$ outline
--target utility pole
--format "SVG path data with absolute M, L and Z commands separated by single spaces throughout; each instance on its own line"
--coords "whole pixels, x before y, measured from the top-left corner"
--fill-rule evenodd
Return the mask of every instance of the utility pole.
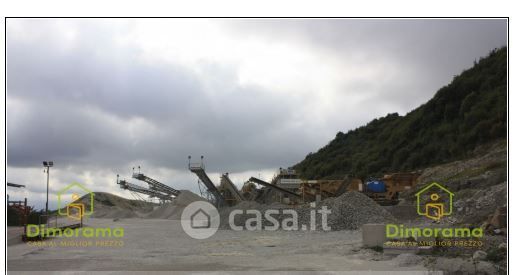
M 48 209 L 49 193 L 49 179 L 50 167 L 47 167 L 47 182 L 46 203 L 46 215 L 48 215 Z
M 48 220 L 48 214 L 49 196 L 49 179 L 50 167 L 54 166 L 53 165 L 53 161 L 43 161 L 43 164 L 46 169 L 47 176 L 47 180 L 46 205 L 46 210 L 45 214 L 46 214 Z

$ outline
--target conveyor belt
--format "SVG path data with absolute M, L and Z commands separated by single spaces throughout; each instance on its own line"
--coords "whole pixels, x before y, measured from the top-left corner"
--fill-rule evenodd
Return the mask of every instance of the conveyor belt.
M 168 194 L 166 194 L 153 190 L 148 189 L 128 182 L 126 180 L 122 180 L 118 182 L 118 183 L 122 189 L 124 189 L 144 194 L 161 199 L 162 200 L 171 200 L 172 196 Z
M 264 186 L 272 188 L 277 191 L 283 193 L 300 198 L 301 198 L 301 195 L 288 190 L 282 188 L 264 181 L 257 178 L 252 177 L 248 180 L 250 181 Z
M 224 205 L 224 199 L 222 195 L 211 180 L 210 179 L 206 173 L 203 166 L 201 165 L 191 163 L 190 165 L 189 163 L 189 170 L 197 175 L 198 177 L 203 183 L 207 188 L 207 189 L 215 198 L 219 206 L 220 205 Z
M 243 196 L 240 193 L 237 188 L 233 183 L 228 176 L 228 174 L 223 174 L 222 177 L 222 181 L 224 181 L 226 187 L 227 185 L 228 189 L 234 198 L 239 202 L 245 200 Z
M 181 192 L 177 190 L 172 188 L 149 177 L 141 173 L 134 173 L 132 177 L 139 180 L 143 181 L 149 184 L 150 188 L 151 189 L 160 192 L 175 196 L 178 196 Z

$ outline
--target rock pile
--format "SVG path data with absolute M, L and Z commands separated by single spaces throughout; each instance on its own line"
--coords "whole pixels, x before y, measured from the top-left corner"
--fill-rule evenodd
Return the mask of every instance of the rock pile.
M 463 190 L 455 194 L 454 209 L 455 211 L 456 223 L 465 223 L 477 225 L 481 225 L 482 222 L 490 219 L 490 216 L 494 214 L 497 209 L 507 205 L 507 185 L 505 181 L 504 183 L 498 184 L 485 189 L 475 189 Z M 500 228 L 498 224 L 495 228 Z
M 391 214 L 369 197 L 359 192 L 353 191 L 342 194 L 340 197 L 329 198 L 321 202 L 320 206 L 327 206 L 332 212 L 332 214 L 328 216 L 328 223 L 332 228 L 332 230 L 355 229 L 360 228 L 363 224 L 370 223 L 382 223 L 395 221 L 395 218 Z
M 221 223 L 220 229 L 230 229 L 229 220 L 229 214 L 234 210 L 258 210 L 261 214 L 261 221 L 263 226 L 270 226 L 274 224 L 263 215 L 266 210 L 274 209 L 280 212 L 277 214 L 270 215 L 277 220 L 281 226 L 285 219 L 289 220 L 293 215 L 282 210 L 293 210 L 297 213 L 298 229 L 302 230 L 302 226 L 306 225 L 308 230 L 311 230 L 312 220 L 315 220 L 316 230 L 322 230 L 322 216 L 318 211 L 324 206 L 332 212 L 327 215 L 327 224 L 331 230 L 352 230 L 360 228 L 364 223 L 378 223 L 394 221 L 394 217 L 386 210 L 364 194 L 352 191 L 344 194 L 338 197 L 330 198 L 324 200 L 318 205 L 304 205 L 297 207 L 293 207 L 277 203 L 267 205 L 254 202 L 243 202 L 233 207 L 221 209 L 220 213 Z M 234 216 L 234 225 L 243 227 L 248 219 L 254 220 L 255 214 L 244 212 L 244 214 L 238 214 Z M 312 217 L 312 212 L 316 212 L 314 217 Z M 253 226 L 255 222 L 249 224 Z
M 331 230 L 346 230 L 357 229 L 366 223 L 380 223 L 395 220 L 391 214 L 364 194 L 357 192 L 349 192 L 337 197 L 329 198 L 322 201 L 317 205 L 308 204 L 297 206 L 293 206 L 277 203 L 263 204 L 253 201 L 244 201 L 233 207 L 220 209 L 221 229 L 231 229 L 229 222 L 229 214 L 234 210 L 256 210 L 260 213 L 262 226 L 273 226 L 273 222 L 264 217 L 265 211 L 272 209 L 279 212 L 271 215 L 279 224 L 282 229 L 283 221 L 287 222 L 287 226 L 297 226 L 298 230 L 303 230 L 303 225 L 307 226 L 304 230 L 311 230 L 314 223 L 317 230 L 322 230 L 322 215 L 318 212 L 323 207 L 332 212 L 327 217 L 327 224 Z M 95 193 L 95 211 L 93 217 L 102 218 L 146 218 L 179 220 L 184 208 L 191 203 L 197 201 L 205 201 L 205 199 L 190 191 L 182 190 L 180 195 L 171 202 L 159 206 L 154 204 L 135 200 L 129 200 L 113 195 L 105 193 Z M 234 223 L 238 226 L 245 226 L 248 219 L 254 219 L 256 214 L 244 212 L 235 216 Z M 290 219 L 297 215 L 297 225 L 293 224 Z M 289 213 L 282 210 L 294 210 L 296 215 Z

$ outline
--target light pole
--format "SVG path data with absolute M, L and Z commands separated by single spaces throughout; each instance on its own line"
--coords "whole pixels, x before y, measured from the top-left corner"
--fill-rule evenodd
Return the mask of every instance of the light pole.
M 48 220 L 48 207 L 49 189 L 49 177 L 50 167 L 53 167 L 53 161 L 43 161 L 43 164 L 46 169 L 47 177 L 47 184 L 46 201 L 46 214 Z

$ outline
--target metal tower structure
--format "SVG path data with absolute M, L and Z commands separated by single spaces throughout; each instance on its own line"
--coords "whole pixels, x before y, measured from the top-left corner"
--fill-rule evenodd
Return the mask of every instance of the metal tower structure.
M 150 196 L 150 198 L 155 197 L 153 198 L 157 198 L 162 202 L 167 202 L 171 201 L 174 197 L 173 195 L 155 190 L 147 188 L 134 184 L 131 183 L 125 180 L 119 180 L 119 175 L 117 175 L 117 184 L 121 186 L 120 187 L 121 189 L 128 190 L 132 192 L 143 194 Z
M 205 171 L 205 167 L 203 163 L 203 156 L 201 156 L 201 162 L 199 163 L 192 163 L 190 162 L 191 158 L 191 156 L 188 157 L 189 161 L 189 165 L 188 166 L 190 171 L 196 174 L 206 187 L 208 191 L 215 199 L 215 203 L 217 206 L 221 206 L 225 205 L 225 201 L 224 198 L 220 192 L 208 176 Z

